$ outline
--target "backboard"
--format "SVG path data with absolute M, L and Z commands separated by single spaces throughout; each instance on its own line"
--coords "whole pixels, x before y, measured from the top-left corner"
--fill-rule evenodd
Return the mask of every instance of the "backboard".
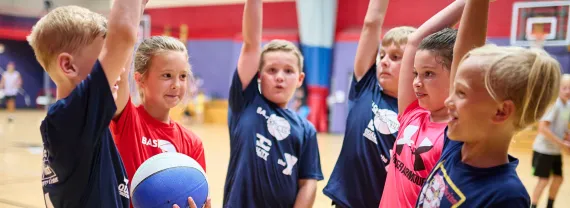
M 535 45 L 535 41 L 541 41 L 540 45 L 547 46 L 566 46 L 570 45 L 570 29 L 568 26 L 570 15 L 570 1 L 533 1 L 531 2 L 515 2 L 513 6 L 510 41 L 511 45 L 527 47 Z M 539 39 L 545 39 L 542 41 Z

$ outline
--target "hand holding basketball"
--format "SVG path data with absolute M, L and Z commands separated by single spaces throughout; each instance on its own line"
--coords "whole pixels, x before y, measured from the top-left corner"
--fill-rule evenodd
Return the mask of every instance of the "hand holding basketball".
M 193 200 L 192 197 L 189 197 L 188 199 L 188 203 L 190 208 L 197 208 L 197 206 Z M 204 208 L 211 208 L 211 198 L 208 197 L 206 202 L 203 207 Z M 176 204 L 175 205 L 174 203 L 173 208 L 181 208 Z

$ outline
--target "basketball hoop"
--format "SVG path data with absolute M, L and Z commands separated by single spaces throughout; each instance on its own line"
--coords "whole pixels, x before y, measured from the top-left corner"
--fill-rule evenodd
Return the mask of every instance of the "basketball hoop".
M 570 1 L 561 1 L 548 0 L 544 1 L 534 1 L 514 2 L 511 25 L 510 43 L 515 46 L 528 47 L 565 46 L 570 46 L 570 30 L 569 25 L 570 15 L 568 15 L 570 10 Z

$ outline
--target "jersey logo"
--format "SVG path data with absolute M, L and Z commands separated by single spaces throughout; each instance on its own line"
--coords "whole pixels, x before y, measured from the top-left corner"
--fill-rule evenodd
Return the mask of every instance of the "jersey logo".
M 267 119 L 267 126 L 269 133 L 279 141 L 286 139 L 290 134 L 291 127 L 289 122 L 285 119 L 274 114 L 272 114 L 269 116 L 266 115 L 266 111 L 264 110 L 260 107 L 257 108 L 257 113 L 263 116 Z
M 433 144 L 426 136 L 422 142 L 421 142 L 419 147 L 418 148 L 414 150 L 412 149 L 415 156 L 414 166 L 414 170 L 417 171 L 426 170 L 425 165 L 421 155 L 422 154 L 427 152 L 433 148 Z
M 435 175 L 433 178 L 429 183 L 422 191 L 420 200 L 423 204 L 423 208 L 436 208 L 440 207 L 441 200 L 444 196 L 446 187 L 445 182 L 443 176 L 439 175 Z
M 387 135 L 395 133 L 398 131 L 400 125 L 397 119 L 397 113 L 391 110 L 385 109 L 381 109 L 375 104 L 377 103 L 372 102 L 372 111 L 374 115 L 373 123 L 374 123 L 375 130 L 382 134 Z
M 124 178 L 123 183 L 120 183 L 118 186 L 118 190 L 120 195 L 128 199 L 129 199 L 129 195 L 128 184 L 127 186 L 128 182 L 128 179 Z
M 426 169 L 423 158 L 422 159 L 421 154 L 428 152 L 433 148 L 433 143 L 428 139 L 430 138 L 425 137 L 420 144 L 418 148 L 414 147 L 414 142 L 411 137 L 418 131 L 419 127 L 414 125 L 408 125 L 404 130 L 403 136 L 398 140 L 396 142 L 396 153 L 400 156 L 404 146 L 408 146 L 411 150 L 411 151 L 414 156 L 414 171 L 421 171 Z
M 268 139 L 262 135 L 258 133 L 256 133 L 256 139 L 257 137 L 256 146 L 256 150 L 257 156 L 266 161 L 270 151 L 272 144 L 271 140 Z
M 397 114 L 393 111 L 385 109 L 379 109 L 375 102 L 372 102 L 372 113 L 374 114 L 374 118 L 369 121 L 368 125 L 363 134 L 364 137 L 376 144 L 378 144 L 377 138 L 374 132 L 376 131 L 381 134 L 385 135 L 389 135 L 397 132 L 400 125 L 397 119 Z
M 174 145 L 170 142 L 166 140 L 158 139 L 151 139 L 144 136 L 143 136 L 141 141 L 144 145 L 153 147 L 158 148 L 163 152 L 161 153 L 170 152 L 177 152 L 177 151 Z
M 399 156 L 400 155 L 403 149 L 404 145 L 411 147 L 413 146 L 414 142 L 411 138 L 417 131 L 419 128 L 418 126 L 412 125 L 408 125 L 404 130 L 403 135 L 400 139 L 396 141 L 396 152 Z
M 466 198 L 464 194 L 449 177 L 446 170 L 443 165 L 444 160 L 435 167 L 433 172 L 428 181 L 424 185 L 419 196 L 418 201 L 418 207 L 436 208 L 441 206 L 443 200 L 445 202 L 443 206 L 450 207 L 459 207 L 465 202 Z
M 294 166 L 297 162 L 298 160 L 299 159 L 294 156 L 290 154 L 286 153 L 284 153 L 285 161 L 284 161 L 280 159 L 278 160 L 278 164 L 279 164 L 286 167 L 283 171 L 282 173 L 286 175 L 291 175 Z
M 48 151 L 44 149 L 43 152 L 43 164 L 42 181 L 42 185 L 44 186 L 57 183 L 59 180 L 56 173 L 55 172 L 51 167 L 49 164 L 49 156 Z

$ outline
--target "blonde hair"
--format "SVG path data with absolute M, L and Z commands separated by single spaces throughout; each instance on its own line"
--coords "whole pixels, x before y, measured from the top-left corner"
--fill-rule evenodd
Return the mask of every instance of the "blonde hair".
M 393 44 L 400 48 L 401 46 L 405 46 L 406 45 L 408 40 L 408 36 L 417 30 L 416 28 L 408 26 L 401 26 L 399 27 L 395 27 L 387 31 L 383 38 L 382 39 L 380 47 L 387 47 Z M 380 53 L 378 53 L 376 59 L 376 63 L 380 63 L 381 60 Z
M 514 102 L 516 120 L 514 125 L 517 130 L 522 129 L 538 120 L 554 102 L 558 96 L 561 73 L 559 62 L 552 57 L 546 52 L 540 49 L 527 49 L 519 47 L 500 47 L 493 45 L 488 45 L 472 50 L 463 57 L 462 61 L 470 57 L 481 57 L 487 60 L 480 61 L 483 65 L 485 71 L 484 80 L 486 89 L 493 99 L 498 101 L 505 100 L 510 100 Z
M 36 23 L 27 39 L 34 51 L 36 58 L 43 68 L 47 71 L 56 58 L 61 53 L 66 52 L 72 54 L 76 53 L 80 50 L 89 45 L 98 37 L 103 37 L 107 31 L 107 21 L 105 17 L 99 14 L 82 7 L 76 6 L 62 6 L 53 10 L 43 17 Z
M 134 66 L 134 71 L 140 74 L 145 77 L 150 66 L 153 57 L 167 51 L 182 52 L 185 56 L 186 60 L 190 59 L 189 58 L 188 52 L 184 43 L 177 39 L 172 37 L 164 36 L 153 36 L 153 37 L 145 39 L 142 42 L 138 47 L 135 55 Z M 193 76 L 190 63 L 188 62 L 189 69 L 189 73 L 187 77 L 188 83 L 189 84 L 193 83 Z M 190 90 L 187 90 L 185 98 L 190 98 Z M 139 94 L 143 99 L 144 97 L 143 93 L 139 88 Z
M 262 52 L 261 52 L 259 68 L 258 70 L 261 71 L 265 63 L 264 59 L 264 55 L 267 53 L 277 51 L 291 52 L 297 57 L 298 61 L 298 65 L 300 72 L 303 71 L 303 64 L 304 58 L 300 51 L 292 42 L 284 40 L 279 39 L 275 39 L 266 44 L 263 48 Z
M 394 44 L 399 47 L 403 45 L 406 45 L 408 40 L 408 36 L 417 30 L 416 28 L 408 26 L 399 26 L 401 27 L 396 27 L 389 30 L 386 33 L 382 39 L 381 45 L 384 47 L 391 46 L 389 45 Z

